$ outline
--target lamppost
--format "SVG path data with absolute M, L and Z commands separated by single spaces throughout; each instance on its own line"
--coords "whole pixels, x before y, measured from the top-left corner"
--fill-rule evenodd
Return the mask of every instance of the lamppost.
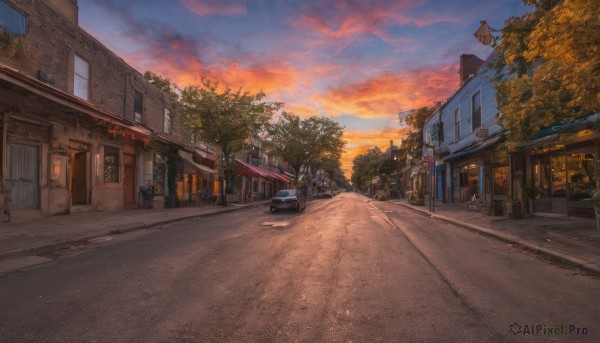
M 410 182 L 410 193 L 412 196 L 413 192 L 413 182 L 412 178 L 413 162 L 413 156 L 409 154 L 406 155 L 407 158 L 410 162 L 410 166 L 409 173 L 410 177 L 407 180 L 407 182 Z M 407 198 L 407 201 L 411 200 L 410 199 L 410 195 L 408 200 Z
M 435 154 L 435 144 L 433 144 L 423 143 L 424 146 L 432 149 L 432 160 L 430 163 L 430 169 L 433 165 L 433 170 L 431 178 L 431 182 L 430 203 L 430 210 L 431 212 L 435 212 L 435 206 L 436 186 L 437 182 L 436 181 L 436 175 Z
M 495 47 L 498 41 L 502 37 L 498 36 L 493 36 L 491 32 L 500 32 L 500 30 L 496 30 L 490 27 L 485 20 L 480 21 L 480 26 L 474 34 L 475 38 L 480 42 L 485 45 L 490 45 L 491 47 Z

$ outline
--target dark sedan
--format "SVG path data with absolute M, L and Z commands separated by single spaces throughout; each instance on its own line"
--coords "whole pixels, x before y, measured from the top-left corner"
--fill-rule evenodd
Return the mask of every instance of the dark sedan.
M 300 211 L 306 208 L 306 198 L 301 190 L 281 190 L 271 199 L 270 211 L 275 212 L 279 210 L 293 210 Z

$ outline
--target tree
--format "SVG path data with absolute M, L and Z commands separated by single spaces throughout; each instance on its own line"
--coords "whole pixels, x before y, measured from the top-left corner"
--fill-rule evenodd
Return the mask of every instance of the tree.
M 343 177 L 343 172 L 341 169 L 341 163 L 339 159 L 328 158 L 323 161 L 322 166 L 322 170 L 327 174 L 329 179 L 329 183 L 328 188 L 332 188 L 331 187 L 334 182 L 337 185 L 343 185 L 344 175 Z
M 264 101 L 265 93 L 251 94 L 241 89 L 234 91 L 228 87 L 220 91 L 218 82 L 202 79 L 202 87 L 193 86 L 187 87 L 181 92 L 181 101 L 184 107 L 183 114 L 183 123 L 190 129 L 195 130 L 202 136 L 204 140 L 220 149 L 225 179 L 230 186 L 233 182 L 233 154 L 241 149 L 250 138 L 260 133 L 266 126 L 276 111 L 282 107 L 281 103 Z M 222 185 L 221 190 L 221 204 L 226 205 L 225 190 Z
M 312 180 L 316 172 L 322 167 L 324 162 L 328 160 L 339 160 L 346 143 L 343 139 L 344 127 L 329 118 L 314 116 L 302 120 L 296 115 L 284 112 L 276 123 L 269 126 L 267 141 L 270 149 L 290 165 L 294 171 L 297 182 L 302 169 L 306 171 L 308 182 L 308 196 L 312 196 Z
M 146 71 L 142 76 L 160 90 L 167 94 L 171 99 L 177 102 L 179 99 L 178 91 L 178 87 L 169 79 L 161 76 L 150 71 Z
M 410 130 L 406 137 L 402 141 L 398 149 L 397 154 L 399 159 L 404 164 L 409 155 L 416 157 L 422 153 L 423 143 L 423 127 L 426 121 L 432 116 L 436 109 L 435 107 L 422 107 L 410 114 L 404 119 L 404 123 Z
M 367 151 L 367 153 L 359 155 L 353 160 L 353 170 L 351 178 L 353 184 L 358 190 L 362 191 L 366 190 L 370 181 L 381 172 L 384 162 L 385 156 L 379 147 L 373 147 Z
M 281 116 L 277 122 L 269 126 L 267 130 L 269 135 L 266 140 L 267 146 L 275 155 L 281 158 L 288 163 L 294 172 L 296 184 L 298 182 L 301 170 L 308 158 L 305 146 L 310 144 L 308 134 L 303 128 L 301 118 L 288 112 L 283 112 Z
M 517 150 L 523 142 L 531 139 L 538 130 L 555 122 L 579 117 L 600 110 L 600 9 L 596 0 L 571 0 L 567 1 L 547 0 L 524 0 L 525 3 L 536 7 L 536 12 L 523 18 L 509 18 L 503 31 L 503 39 L 500 45 L 500 62 L 498 66 L 498 80 L 495 85 L 498 91 L 496 96 L 500 112 L 499 123 L 507 132 L 507 145 L 510 150 Z M 512 76 L 506 77 L 503 72 L 507 72 Z

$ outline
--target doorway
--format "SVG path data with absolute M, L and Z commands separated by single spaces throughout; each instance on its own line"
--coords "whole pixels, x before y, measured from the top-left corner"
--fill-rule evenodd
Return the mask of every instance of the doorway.
M 35 210 L 39 209 L 39 147 L 30 145 L 18 144 L 9 144 L 8 169 L 7 189 L 10 191 L 11 209 L 18 210 Z
M 89 162 L 88 152 L 71 150 L 70 154 L 71 158 L 71 163 L 70 167 L 71 171 L 70 176 L 70 187 L 73 205 L 84 205 L 89 203 L 88 198 L 89 188 L 88 184 Z
M 123 154 L 124 168 L 124 206 L 131 206 L 135 205 L 135 169 L 136 171 L 135 162 L 135 155 Z

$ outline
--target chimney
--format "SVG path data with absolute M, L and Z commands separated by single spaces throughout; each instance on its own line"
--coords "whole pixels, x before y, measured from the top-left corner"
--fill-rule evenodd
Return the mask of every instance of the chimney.
M 459 71 L 460 79 L 461 86 L 471 75 L 475 75 L 484 62 L 484 61 L 474 55 L 470 54 L 461 54 L 460 57 L 460 67 Z
M 48 2 L 51 6 L 53 8 L 65 17 L 74 24 L 78 26 L 78 5 L 77 0 L 48 0 Z

